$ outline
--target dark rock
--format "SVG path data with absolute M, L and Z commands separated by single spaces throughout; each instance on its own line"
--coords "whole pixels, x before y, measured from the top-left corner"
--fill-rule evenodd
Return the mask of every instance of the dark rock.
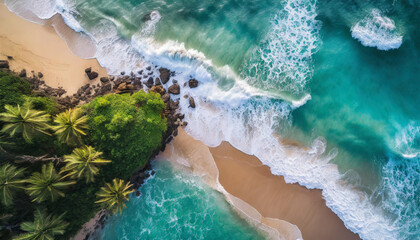
M 135 193 L 137 197 L 141 195 L 141 192 L 137 190 L 136 193 Z
M 0 60 L 0 68 L 4 68 L 9 69 L 9 62 L 6 60 Z
M 176 83 L 172 85 L 168 88 L 168 92 L 172 94 L 176 95 L 180 94 L 180 88 L 179 84 Z
M 164 68 L 160 68 L 159 70 L 160 74 L 160 77 L 162 84 L 166 84 L 169 81 L 170 77 L 170 73 L 169 69 Z
M 183 87 L 187 87 L 188 82 L 184 82 Z
M 152 86 L 151 90 L 149 91 L 155 92 L 161 95 L 161 96 L 165 94 L 166 92 L 166 90 L 161 86 L 163 85 L 160 85 L 156 86 Z
M 91 67 L 85 69 L 85 73 L 88 74 L 91 72 Z
M 155 85 L 161 85 L 161 83 L 159 78 L 156 78 L 155 81 Z
M 143 70 L 141 70 L 137 72 L 139 73 L 137 74 L 142 75 L 143 74 Z
M 195 108 L 196 107 L 194 98 L 192 97 L 189 98 L 189 103 L 191 108 Z
M 41 78 L 43 77 L 43 73 L 39 72 L 38 73 L 38 77 Z
M 165 93 L 162 97 L 162 99 L 165 103 L 169 101 L 170 99 L 170 94 L 169 93 Z
M 176 110 L 179 106 L 179 101 L 175 101 L 171 100 L 169 102 L 169 108 L 173 110 Z
M 152 73 L 154 72 L 149 72 L 148 74 L 149 76 L 154 74 Z
M 173 135 L 175 138 L 178 134 L 178 129 L 175 129 L 173 133 Z
M 188 95 L 184 95 L 184 98 L 187 99 L 188 97 Z
M 178 81 L 174 79 L 172 82 L 175 84 L 176 83 L 178 83 Z
M 8 61 L 9 60 L 13 60 L 13 57 L 11 56 L 7 56 Z
M 183 122 L 182 126 L 183 125 L 185 128 L 188 124 L 188 122 Z
M 188 82 L 189 87 L 192 88 L 196 88 L 198 85 L 198 80 L 194 79 L 190 79 Z
M 26 70 L 24 69 L 19 73 L 19 77 L 26 77 L 27 75 Z
M 151 70 L 151 66 L 149 66 L 145 69 L 149 71 Z
M 92 72 L 87 73 L 87 75 L 89 79 L 89 80 L 93 80 L 99 76 L 100 75 L 96 72 L 94 71 L 90 71 Z
M 109 79 L 108 77 L 101 77 L 100 80 L 102 84 L 105 84 L 111 81 Z
M 125 72 L 124 71 L 119 74 L 124 75 L 125 75 Z

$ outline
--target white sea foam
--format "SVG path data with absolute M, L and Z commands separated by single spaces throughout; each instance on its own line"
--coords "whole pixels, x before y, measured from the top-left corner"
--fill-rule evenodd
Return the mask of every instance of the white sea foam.
M 180 106 L 188 124 L 186 131 L 209 146 L 215 146 L 226 140 L 242 151 L 257 156 L 264 164 L 268 165 L 274 174 L 283 175 L 287 182 L 299 183 L 309 188 L 321 188 L 327 204 L 344 222 L 349 229 L 357 233 L 364 239 L 396 239 L 396 230 L 382 214 L 381 210 L 373 206 L 365 194 L 354 190 L 345 184 L 336 166 L 328 162 L 336 156 L 336 152 L 325 153 L 326 141 L 321 138 L 316 138 L 308 149 L 282 145 L 274 133 L 283 128 L 291 125 L 291 111 L 311 98 L 307 95 L 293 105 L 283 101 L 273 101 L 269 91 L 253 87 L 239 77 L 227 66 L 218 68 L 202 53 L 193 49 L 186 49 L 182 43 L 171 41 L 161 44 L 155 43 L 151 35 L 160 19 L 152 17 L 142 30 L 131 38 L 131 42 L 120 38 L 117 32 L 116 23 L 109 19 L 103 19 L 88 33 L 97 43 L 97 58 L 101 65 L 106 67 L 111 74 L 117 74 L 121 71 L 134 72 L 139 69 L 146 63 L 167 67 L 177 72 L 176 78 L 181 86 L 193 76 L 200 81 L 199 88 L 182 88 L 180 96 L 187 94 L 195 98 L 197 107 L 194 109 L 190 108 L 187 99 L 180 98 Z M 274 29 L 269 35 L 270 40 L 259 52 L 264 63 L 256 68 L 264 71 L 253 76 L 283 79 L 283 75 L 292 80 L 291 84 L 279 84 L 289 90 L 302 89 L 311 73 L 310 59 L 318 41 L 319 22 L 315 20 L 315 2 L 308 3 L 301 0 L 288 0 L 285 5 L 285 10 L 274 18 Z M 220 76 L 235 79 L 235 84 L 228 89 L 221 89 L 216 82 Z M 66 11 L 71 13 L 71 9 Z
M 380 50 L 387 50 L 396 49 L 400 47 L 403 41 L 403 37 L 397 29 L 393 20 L 383 15 L 381 11 L 377 9 L 373 9 L 370 14 L 360 21 L 355 24 L 351 29 L 352 37 L 358 40 L 365 46 L 371 47 L 375 47 Z
M 280 11 L 276 14 L 271 22 L 271 28 L 265 38 L 254 52 L 251 58 L 243 69 L 243 75 L 251 85 L 264 89 L 278 92 L 280 90 L 295 94 L 300 94 L 304 93 L 306 84 L 312 74 L 312 70 L 311 57 L 316 51 L 321 42 L 319 35 L 319 31 L 321 26 L 321 22 L 316 20 L 316 1 L 312 0 L 308 1 L 304 0 L 288 0 L 284 2 L 284 9 Z
M 394 138 L 394 144 L 396 152 L 402 155 L 403 157 L 408 158 L 415 158 L 419 156 L 420 156 L 420 124 L 413 121 L 403 128 L 398 132 Z

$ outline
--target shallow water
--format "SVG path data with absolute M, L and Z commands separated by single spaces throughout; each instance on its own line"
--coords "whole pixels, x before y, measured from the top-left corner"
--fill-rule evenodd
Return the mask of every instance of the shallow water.
M 159 160 L 153 162 L 153 174 L 140 189 L 141 196 L 137 197 L 133 195 L 122 214 L 112 216 L 101 233 L 100 239 L 108 239 L 112 240 L 119 239 L 209 239 L 264 239 L 263 235 L 236 214 L 225 200 L 223 195 L 215 191 L 206 185 L 201 178 L 194 176 L 189 173 L 174 169 L 169 161 Z
M 255 155 L 276 174 L 283 175 L 288 182 L 297 182 L 309 188 L 320 188 L 329 207 L 343 220 L 347 227 L 365 239 L 415 239 L 420 237 L 420 165 L 420 2 L 416 0 L 397 1 L 391 0 L 366 1 L 324 0 L 241 1 L 229 0 L 218 1 L 94 0 L 41 0 L 29 8 L 40 17 L 45 19 L 58 12 L 72 28 L 92 38 L 97 43 L 97 60 L 112 73 L 117 74 L 121 71 L 134 72 L 141 69 L 140 62 L 167 67 L 177 71 L 175 78 L 182 84 L 191 77 L 197 78 L 201 85 L 195 89 L 182 88 L 180 97 L 187 93 L 196 99 L 197 109 L 188 108 L 188 102 L 181 98 L 181 107 L 188 122 L 187 132 L 212 147 L 225 140 L 246 153 Z M 11 10 L 22 13 L 32 1 L 5 0 Z M 292 148 L 282 145 L 276 136 L 298 140 L 308 148 Z

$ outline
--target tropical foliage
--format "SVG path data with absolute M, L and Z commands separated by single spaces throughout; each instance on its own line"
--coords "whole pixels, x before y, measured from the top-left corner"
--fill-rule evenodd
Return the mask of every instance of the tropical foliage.
M 65 195 L 63 191 L 76 182 L 72 181 L 68 181 L 60 174 L 56 171 L 52 163 L 42 165 L 42 171 L 33 173 L 31 177 L 27 181 L 29 185 L 26 189 L 28 193 L 33 199 L 33 201 L 40 202 L 47 200 L 55 201 L 56 199 Z
M 21 229 L 27 233 L 22 234 L 14 239 L 21 240 L 54 240 L 57 235 L 63 235 L 68 224 L 62 219 L 64 214 L 57 217 L 52 215 L 48 215 L 44 210 L 36 209 L 34 215 L 34 222 L 23 222 L 21 225 Z
M 163 113 L 165 106 L 159 94 L 140 92 L 131 95 L 127 94 L 117 95 L 112 94 L 97 98 L 79 109 L 71 109 L 61 113 L 62 107 L 54 97 L 39 96 L 39 93 L 32 92 L 30 82 L 18 77 L 13 73 L 0 71 L 0 234 L 0 238 L 10 239 L 10 236 L 25 232 L 16 239 L 69 239 L 90 219 L 102 208 L 108 209 L 113 213 L 121 212 L 133 191 L 127 180 L 135 170 L 144 166 L 154 151 L 160 147 L 162 134 L 166 129 L 166 120 Z M 40 206 L 49 212 L 39 210 Z M 91 146 L 83 146 L 83 142 L 87 143 Z M 56 137 L 50 136 L 53 131 Z M 52 120 L 50 115 L 55 116 Z M 21 159 L 32 159 L 27 161 Z
M 0 112 L 3 112 L 5 110 L 4 107 L 6 105 L 13 105 L 24 104 L 25 99 L 24 95 L 28 95 L 31 94 L 31 88 L 30 84 L 26 81 L 16 76 L 2 72 L 0 72 Z
M 83 116 L 80 109 L 70 109 L 65 112 L 59 114 L 55 117 L 54 122 L 57 125 L 52 127 L 61 143 L 65 143 L 69 145 L 76 145 L 82 143 L 82 136 L 86 135 L 86 129 L 88 128 L 87 121 L 87 116 Z
M 130 96 L 129 94 L 116 95 L 111 94 L 96 98 L 85 107 L 88 113 L 89 119 L 89 142 L 101 151 L 112 160 L 112 163 L 104 167 L 104 175 L 109 176 L 114 176 L 123 179 L 128 179 L 139 166 L 144 166 L 152 154 L 160 145 L 163 132 L 166 130 L 166 119 L 161 117 L 165 106 L 158 93 L 147 93 L 140 91 Z M 107 181 L 111 180 L 113 178 L 108 178 Z
M 77 179 L 85 178 L 87 182 L 94 182 L 94 176 L 99 173 L 99 166 L 110 162 L 112 161 L 106 160 L 101 158 L 102 152 L 96 151 L 93 147 L 89 146 L 85 146 L 83 147 L 74 149 L 72 154 L 64 157 L 66 164 L 63 170 L 70 173 L 68 174 L 79 178 Z
M 97 195 L 99 199 L 96 203 L 102 204 L 105 208 L 109 210 L 114 214 L 122 211 L 122 209 L 126 207 L 125 202 L 129 200 L 127 196 L 135 190 L 129 189 L 133 186 L 129 183 L 125 183 L 124 180 L 118 179 L 113 179 L 112 184 L 108 183 L 103 187 L 102 187 L 100 191 Z
M 10 164 L 4 164 L 0 169 L 0 197 L 1 202 L 4 206 L 8 206 L 12 205 L 13 201 L 13 198 L 16 192 L 22 189 L 24 182 L 22 179 L 24 173 L 24 169 L 19 169 L 16 167 Z
M 37 133 L 41 133 L 49 135 L 47 131 L 49 128 L 49 124 L 50 116 L 46 112 L 31 109 L 30 104 L 24 104 L 23 106 L 17 105 L 18 106 L 5 105 L 6 112 L 0 113 L 0 121 L 4 122 L 5 124 L 2 129 L 1 132 L 9 134 L 12 137 L 18 134 L 22 134 L 22 137 L 28 142 L 32 142 L 33 137 Z

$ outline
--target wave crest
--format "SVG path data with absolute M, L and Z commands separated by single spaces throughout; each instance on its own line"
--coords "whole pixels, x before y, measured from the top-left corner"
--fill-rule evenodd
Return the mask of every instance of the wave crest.
M 364 46 L 371 47 L 375 47 L 380 50 L 388 50 L 395 49 L 399 48 L 402 44 L 403 38 L 396 28 L 395 24 L 393 20 L 387 17 L 382 15 L 381 11 L 377 9 L 373 9 L 371 13 L 363 19 L 355 24 L 351 29 L 352 37 L 360 41 Z

